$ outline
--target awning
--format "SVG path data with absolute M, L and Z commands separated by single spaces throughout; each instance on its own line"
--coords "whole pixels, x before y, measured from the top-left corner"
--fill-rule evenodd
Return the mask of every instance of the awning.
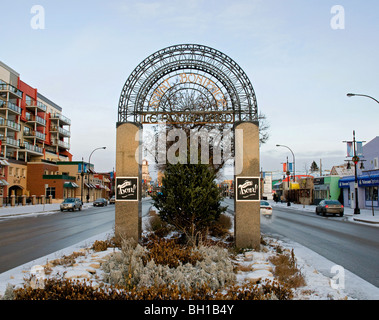
M 74 182 L 65 182 L 63 187 L 66 188 L 78 188 L 79 186 Z
M 2 179 L 0 179 L 0 187 L 6 186 L 10 185 L 9 184 L 6 180 Z
M 379 184 L 379 174 L 369 174 L 371 175 L 366 174 L 358 177 L 358 185 L 361 187 L 378 186 Z
M 6 161 L 8 160 L 0 160 L 0 164 L 4 166 L 9 166 L 10 164 Z
M 296 189 L 300 189 L 300 187 L 299 183 L 295 182 L 291 182 L 290 185 L 290 189 L 292 190 Z
M 338 184 L 339 188 L 350 188 L 350 183 L 355 181 L 355 177 L 353 176 L 345 176 L 347 177 L 342 177 L 344 178 L 339 179 Z

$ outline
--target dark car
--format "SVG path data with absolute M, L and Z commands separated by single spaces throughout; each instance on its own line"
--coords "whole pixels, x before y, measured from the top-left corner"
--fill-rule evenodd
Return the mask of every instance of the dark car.
M 76 209 L 80 211 L 82 208 L 82 203 L 80 199 L 78 198 L 66 198 L 60 205 L 60 209 L 61 211 L 68 210 L 75 211 Z
M 93 203 L 93 206 L 107 206 L 108 203 L 106 199 L 102 198 L 100 198 L 96 199 Z
M 329 214 L 338 215 L 342 217 L 344 213 L 344 206 L 337 200 L 322 200 L 316 208 L 316 214 L 318 215 L 320 214 L 324 216 L 324 215 Z

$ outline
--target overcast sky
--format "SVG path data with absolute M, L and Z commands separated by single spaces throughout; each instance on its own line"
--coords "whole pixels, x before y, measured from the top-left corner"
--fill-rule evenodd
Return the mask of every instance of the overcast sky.
M 240 65 L 250 79 L 257 97 L 259 110 L 266 115 L 270 126 L 270 139 L 261 149 L 261 167 L 266 171 L 280 169 L 287 155 L 291 161 L 292 156 L 286 148 L 277 148 L 275 144 L 284 144 L 292 149 L 296 157 L 296 166 L 299 170 L 321 159 L 325 169 L 330 169 L 332 165 L 344 163 L 346 147 L 342 140 L 352 140 L 352 131 L 356 130 L 357 139 L 369 141 L 378 135 L 379 105 L 370 99 L 361 97 L 347 98 L 347 92 L 363 93 L 379 99 L 379 0 L 349 1 L 309 0 L 157 1 L 81 1 L 63 0 L 37 1 L 25 0 L 9 1 L 1 0 L 1 15 L 0 28 L 2 35 L 0 60 L 21 74 L 21 79 L 63 108 L 63 114 L 72 120 L 71 131 L 71 152 L 76 160 L 88 160 L 91 150 L 106 145 L 106 150 L 96 150 L 91 159 L 97 171 L 111 171 L 115 164 L 115 128 L 118 102 L 123 85 L 134 68 L 149 55 L 167 46 L 184 43 L 194 43 L 210 46 L 228 55 Z M 33 5 L 42 5 L 45 14 L 44 29 L 34 29 L 36 13 L 31 12 Z

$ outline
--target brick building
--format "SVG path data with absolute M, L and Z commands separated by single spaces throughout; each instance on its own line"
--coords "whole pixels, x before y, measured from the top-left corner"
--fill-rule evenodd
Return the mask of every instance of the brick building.
M 0 192 L 0 197 L 27 195 L 31 195 L 35 192 L 39 195 L 45 194 L 39 185 L 49 180 L 47 173 L 38 178 L 34 168 L 40 173 L 46 170 L 54 172 L 56 168 L 51 164 L 56 161 L 72 161 L 72 156 L 69 151 L 71 134 L 70 129 L 71 121 L 62 114 L 62 108 L 41 94 L 37 90 L 20 79 L 20 74 L 0 61 Z M 52 179 L 56 194 L 60 193 L 61 185 L 72 180 L 63 176 L 58 183 L 58 178 Z M 29 166 L 30 163 L 40 163 L 39 166 Z M 33 183 L 38 179 L 39 183 Z

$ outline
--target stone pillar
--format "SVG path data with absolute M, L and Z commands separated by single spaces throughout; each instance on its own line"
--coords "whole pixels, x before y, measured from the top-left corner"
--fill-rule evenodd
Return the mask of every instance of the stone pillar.
M 142 155 L 140 145 L 142 141 L 142 125 L 135 123 L 128 122 L 117 124 L 116 135 L 116 181 L 115 190 L 116 194 L 115 209 L 115 237 L 132 238 L 139 242 L 141 235 L 141 224 L 142 220 L 141 209 L 141 171 Z M 132 193 L 130 191 L 136 191 Z
M 26 195 L 22 195 L 22 206 L 25 206 L 26 204 Z
M 11 197 L 11 206 L 14 207 L 15 205 L 15 195 L 12 194 Z
M 237 248 L 252 248 L 256 250 L 260 250 L 260 173 L 259 150 L 259 127 L 257 122 L 240 122 L 235 125 L 235 208 L 235 244 Z

